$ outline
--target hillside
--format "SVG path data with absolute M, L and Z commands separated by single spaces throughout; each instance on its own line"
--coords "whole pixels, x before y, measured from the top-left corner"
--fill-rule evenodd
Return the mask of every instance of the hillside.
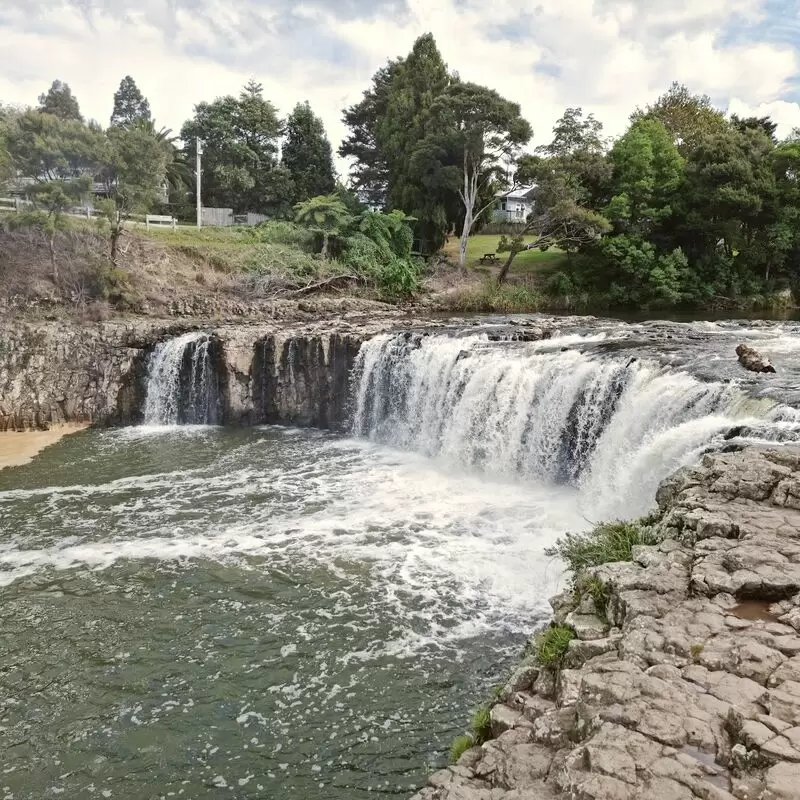
M 290 224 L 278 223 L 251 229 L 206 229 L 150 230 L 131 228 L 122 238 L 115 268 L 109 257 L 109 236 L 92 223 L 71 220 L 67 230 L 55 232 L 52 243 L 58 277 L 54 273 L 49 234 L 39 226 L 0 227 L 0 305 L 10 312 L 58 315 L 76 315 L 100 319 L 117 314 L 176 315 L 223 317 L 278 315 L 292 311 L 302 299 L 324 293 L 329 305 L 380 305 L 380 293 L 358 276 L 340 277 L 343 270 L 336 262 L 325 262 L 312 254 L 308 233 Z

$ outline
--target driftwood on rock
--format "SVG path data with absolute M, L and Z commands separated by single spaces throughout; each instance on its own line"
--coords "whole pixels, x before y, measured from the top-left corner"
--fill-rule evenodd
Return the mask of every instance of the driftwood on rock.
M 737 345 L 736 352 L 740 364 L 750 371 L 764 373 L 775 373 L 776 371 L 767 358 L 765 358 L 754 349 L 744 344 Z

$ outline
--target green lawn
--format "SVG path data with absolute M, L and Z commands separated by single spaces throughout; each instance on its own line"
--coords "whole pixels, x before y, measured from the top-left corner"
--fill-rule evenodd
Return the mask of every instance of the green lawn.
M 527 274 L 545 267 L 556 267 L 565 257 L 564 252 L 557 249 L 551 249 L 544 252 L 537 250 L 522 251 L 516 256 L 512 265 L 512 273 L 519 274 Z M 497 253 L 497 247 L 501 237 L 497 235 L 478 234 L 470 237 L 468 245 L 466 266 L 488 273 L 493 269 L 480 263 L 479 259 L 486 253 L 495 253 L 499 259 L 500 265 L 505 261 L 508 253 Z M 445 251 L 452 259 L 457 260 L 458 256 L 459 241 L 458 237 L 452 237 L 445 247 Z M 531 243 L 537 237 L 531 236 L 524 240 Z M 492 268 L 496 271 L 499 265 Z

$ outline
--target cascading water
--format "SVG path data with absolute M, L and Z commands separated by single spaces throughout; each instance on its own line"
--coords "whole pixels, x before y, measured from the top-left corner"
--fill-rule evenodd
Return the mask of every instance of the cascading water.
M 158 344 L 154 350 L 149 364 L 144 412 L 145 425 L 199 424 L 203 425 L 218 424 L 221 420 L 221 398 L 218 375 L 215 367 L 212 349 L 213 341 L 209 335 L 201 332 L 191 332 Z
M 703 382 L 685 372 L 637 358 L 592 355 L 580 351 L 581 337 L 525 344 L 489 342 L 485 336 L 470 337 L 383 335 L 363 344 L 355 370 L 353 433 L 491 473 L 577 487 L 581 511 L 592 520 L 643 513 L 652 505 L 657 486 L 670 472 L 734 435 L 773 440 L 800 438 L 800 417 L 774 400 L 749 398 L 734 382 Z

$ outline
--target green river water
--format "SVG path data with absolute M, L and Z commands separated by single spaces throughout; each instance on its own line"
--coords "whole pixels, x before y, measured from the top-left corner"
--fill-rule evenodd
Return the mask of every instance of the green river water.
M 430 459 L 324 433 L 274 428 L 242 430 L 186 428 L 90 431 L 66 438 L 22 467 L 0 471 L 0 798 L 7 800 L 58 798 L 286 798 L 292 800 L 405 796 L 444 760 L 451 737 L 463 731 L 476 701 L 501 679 L 536 621 L 543 618 L 558 571 L 541 552 L 561 531 L 584 524 L 557 493 L 455 471 Z

